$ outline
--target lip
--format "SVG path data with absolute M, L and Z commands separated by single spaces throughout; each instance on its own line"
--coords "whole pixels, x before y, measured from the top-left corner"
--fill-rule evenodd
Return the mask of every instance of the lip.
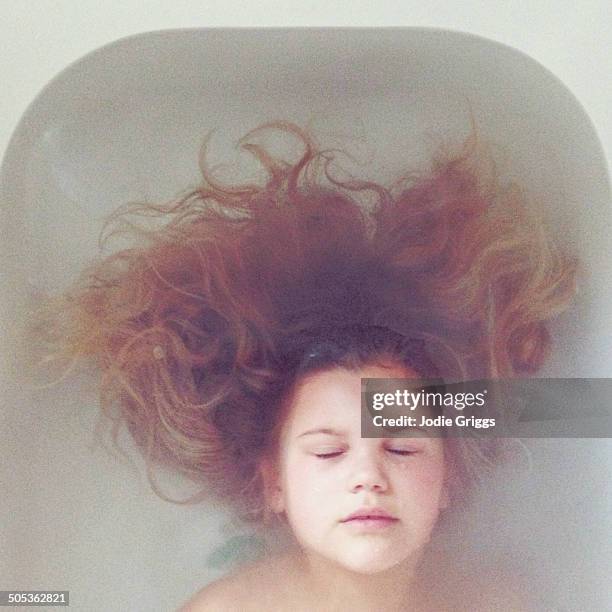
M 343 523 L 352 522 L 350 523 L 375 524 L 379 523 L 382 524 L 386 523 L 388 524 L 399 520 L 384 509 L 375 507 L 363 507 L 354 512 L 340 521 Z
M 387 517 L 374 517 L 370 518 L 354 518 L 341 523 L 346 526 L 347 529 L 353 532 L 362 534 L 369 533 L 383 533 L 388 530 L 392 530 L 395 524 L 399 522 L 399 519 Z

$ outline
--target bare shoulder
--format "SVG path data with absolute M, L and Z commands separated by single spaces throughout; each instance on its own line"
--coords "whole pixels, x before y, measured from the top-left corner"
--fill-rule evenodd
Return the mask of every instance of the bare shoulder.
M 476 611 L 491 612 L 533 612 L 535 609 L 532 602 L 521 581 L 511 576 L 506 576 L 502 579 L 498 576 L 492 574 L 487 576 L 485 581 L 479 594 L 472 603 L 472 609 Z
M 199 591 L 176 612 L 217 612 L 221 610 L 229 612 L 246 612 L 250 610 L 259 610 L 272 607 L 280 601 L 284 601 L 289 592 L 287 579 L 291 574 L 290 569 L 293 563 L 290 557 L 285 555 L 277 557 L 265 558 L 241 567 L 233 573 L 217 580 L 207 585 Z
M 430 589 L 421 594 L 423 602 L 423 610 L 434 612 L 535 612 L 540 609 L 536 605 L 531 594 L 522 580 L 510 573 L 484 570 L 476 574 L 463 573 L 455 575 L 447 581 L 439 585 L 439 589 Z
M 230 609 L 227 604 L 231 597 L 226 585 L 224 585 L 224 579 L 220 579 L 206 586 L 199 591 L 187 602 L 178 609 L 177 612 L 211 612 L 215 610 Z

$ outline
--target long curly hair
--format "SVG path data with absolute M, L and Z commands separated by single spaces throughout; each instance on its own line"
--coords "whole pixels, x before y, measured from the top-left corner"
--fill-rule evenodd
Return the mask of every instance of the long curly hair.
M 91 263 L 64 293 L 46 298 L 32 319 L 29 332 L 44 354 L 72 367 L 85 359 L 101 372 L 101 412 L 111 418 L 114 441 L 124 423 L 146 458 L 150 483 L 159 496 L 181 504 L 213 498 L 239 508 L 244 517 L 260 521 L 266 514 L 259 462 L 267 449 L 281 399 L 297 375 L 287 356 L 305 335 L 349 325 L 383 327 L 422 341 L 444 377 L 457 380 L 525 376 L 537 372 L 551 351 L 551 337 L 545 323 L 571 305 L 578 262 L 560 250 L 547 235 L 542 218 L 515 184 L 500 185 L 494 176 L 485 176 L 475 131 L 454 153 L 442 146 L 426 172 L 405 174 L 389 187 L 355 178 L 340 180 L 333 176 L 334 151 L 319 148 L 311 135 L 293 123 L 277 121 L 259 126 L 241 138 L 240 145 L 254 155 L 268 175 L 265 184 L 228 185 L 219 183 L 207 166 L 207 142 L 201 152 L 202 185 L 165 204 L 127 203 L 109 217 L 102 233 L 102 244 L 115 234 L 128 233 L 133 245 Z M 155 464 L 167 465 L 203 486 L 200 492 L 187 500 L 172 500 L 156 485 Z M 277 157 L 255 140 L 273 130 L 300 140 L 304 152 L 295 163 Z M 463 472 L 475 478 L 483 462 L 495 461 L 496 452 L 462 442 Z

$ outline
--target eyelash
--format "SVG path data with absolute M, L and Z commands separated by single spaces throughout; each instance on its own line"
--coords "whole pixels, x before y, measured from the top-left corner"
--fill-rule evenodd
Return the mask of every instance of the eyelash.
M 397 449 L 385 449 L 392 454 L 400 456 L 408 456 L 416 454 L 417 451 L 413 451 Z M 316 454 L 315 453 L 315 457 L 322 459 L 330 459 L 340 455 L 345 451 L 335 451 L 337 452 Z

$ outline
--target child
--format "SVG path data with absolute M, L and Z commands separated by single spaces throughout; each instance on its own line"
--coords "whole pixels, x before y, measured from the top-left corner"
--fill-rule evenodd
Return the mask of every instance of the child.
M 415 570 L 440 512 L 449 502 L 449 471 L 454 462 L 451 445 L 446 460 L 441 438 L 383 439 L 363 439 L 360 431 L 361 377 L 385 378 L 430 377 L 435 372 L 421 345 L 381 326 L 351 326 L 322 330 L 298 351 L 302 361 L 296 366 L 289 360 L 287 371 L 294 371 L 293 382 L 284 394 L 260 464 L 269 508 L 283 517 L 299 544 L 292 552 L 254 566 L 204 589 L 184 610 L 323 610 L 406 610 L 422 603 L 413 583 Z
M 226 186 L 218 183 L 202 161 L 204 184 L 169 205 L 128 205 L 122 213 L 162 217 L 166 224 L 152 229 L 130 225 L 141 241 L 89 267 L 67 293 L 42 309 L 36 334 L 46 333 L 62 359 L 90 358 L 102 373 L 102 405 L 110 416 L 116 407 L 114 436 L 124 422 L 146 456 L 152 487 L 167 500 L 152 478 L 155 463 L 168 465 L 204 486 L 190 501 L 218 499 L 248 521 L 292 534 L 291 549 L 204 589 L 184 610 L 311 609 L 329 610 L 440 609 L 419 573 L 440 513 L 459 508 L 487 468 L 502 460 L 507 443 L 495 439 L 415 440 L 360 438 L 358 398 L 361 376 L 408 378 L 433 374 L 455 381 L 535 374 L 550 352 L 551 340 L 545 322 L 568 307 L 574 292 L 576 265 L 546 238 L 542 222 L 517 191 L 484 183 L 474 135 L 458 154 L 440 153 L 427 175 L 400 180 L 389 189 L 370 181 L 339 180 L 331 175 L 332 152 L 318 149 L 312 138 L 296 125 L 278 121 L 258 127 L 240 141 L 257 158 L 270 175 L 265 185 Z M 274 130 L 299 138 L 305 151 L 295 164 L 275 157 L 255 139 Z

